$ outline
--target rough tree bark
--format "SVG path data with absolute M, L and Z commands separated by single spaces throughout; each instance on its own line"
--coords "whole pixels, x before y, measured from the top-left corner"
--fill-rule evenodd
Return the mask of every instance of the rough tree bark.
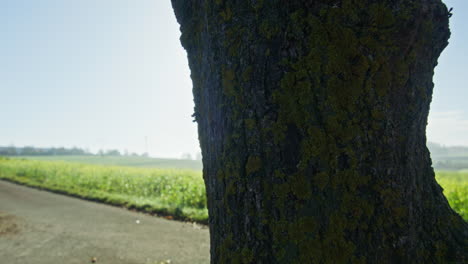
M 439 0 L 171 0 L 182 31 L 181 41 L 188 53 L 195 103 L 195 117 L 198 122 L 208 200 L 212 263 L 446 263 L 467 261 L 468 226 L 449 206 L 435 177 L 426 143 L 425 131 L 433 87 L 432 77 L 439 55 L 446 46 L 449 36 L 447 7 Z

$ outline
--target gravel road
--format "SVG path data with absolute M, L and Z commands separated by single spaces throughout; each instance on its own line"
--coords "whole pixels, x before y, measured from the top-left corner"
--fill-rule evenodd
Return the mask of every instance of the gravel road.
M 64 264 L 100 263 L 105 264 L 158 264 L 163 263 L 178 264 L 202 264 L 209 263 L 209 234 L 206 228 L 198 225 L 173 221 L 133 212 L 123 209 L 46 192 L 6 182 L 0 180 L 0 263 L 11 264 L 49 264 L 53 263 Z

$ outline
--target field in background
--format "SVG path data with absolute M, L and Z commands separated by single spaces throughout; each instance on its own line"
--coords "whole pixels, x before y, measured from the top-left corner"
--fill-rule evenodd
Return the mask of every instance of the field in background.
M 87 164 L 104 165 L 121 166 L 132 167 L 155 168 L 189 169 L 194 170 L 202 170 L 202 162 L 199 160 L 191 160 L 169 159 L 156 158 L 136 156 L 101 156 L 97 155 L 93 156 L 92 155 L 70 156 L 56 155 L 58 156 L 18 156 L 14 158 L 51 161 L 63 161 Z
M 0 158 L 0 179 L 5 179 L 24 184 L 84 198 L 136 209 L 147 212 L 168 215 L 180 219 L 191 220 L 206 223 L 208 218 L 206 204 L 205 189 L 201 173 L 201 168 L 196 170 L 180 169 L 167 169 L 145 168 L 140 167 L 173 167 L 178 166 L 184 168 L 190 167 L 190 160 L 169 160 L 135 157 L 63 156 L 46 156 L 42 157 L 30 157 L 35 160 Z M 436 179 L 444 189 L 444 193 L 453 209 L 468 221 L 468 170 L 461 171 L 436 171 Z M 59 161 L 60 158 L 69 162 Z M 110 164 L 115 166 L 101 166 Z
M 156 168 L 172 168 L 183 169 L 202 170 L 202 164 L 201 160 L 166 159 L 137 156 L 117 156 L 81 155 L 71 156 L 63 155 L 37 155 L 33 156 L 12 156 L 12 158 L 20 158 L 36 160 L 58 161 L 56 160 L 87 164 L 108 165 L 135 167 Z M 443 151 L 442 150 L 430 152 L 434 168 L 437 170 L 449 171 L 468 170 L 468 154 L 464 152 L 447 151 Z
M 201 170 L 140 168 L 116 166 L 102 166 L 60 161 L 46 161 L 0 158 L 0 178 L 23 184 L 83 198 L 121 206 L 146 212 L 170 216 L 177 219 L 190 220 L 206 223 L 208 216 L 206 206 L 205 190 Z

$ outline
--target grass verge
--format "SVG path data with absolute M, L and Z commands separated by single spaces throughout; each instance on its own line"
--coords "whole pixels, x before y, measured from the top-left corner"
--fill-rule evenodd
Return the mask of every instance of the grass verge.
M 208 219 L 206 204 L 205 188 L 200 171 L 176 169 L 157 169 L 91 165 L 57 161 L 41 161 L 0 158 L 0 178 L 25 185 L 85 199 L 138 210 L 148 213 L 169 216 L 173 219 L 194 221 L 206 224 Z

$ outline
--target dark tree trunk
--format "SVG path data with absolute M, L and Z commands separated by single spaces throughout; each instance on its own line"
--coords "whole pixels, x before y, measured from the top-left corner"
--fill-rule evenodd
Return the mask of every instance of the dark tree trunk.
M 449 35 L 447 7 L 439 0 L 171 0 L 182 31 L 181 42 L 187 51 L 192 75 L 196 118 L 198 122 L 208 200 L 212 263 L 431 263 L 467 262 L 468 227 L 466 222 L 450 208 L 435 177 L 426 143 L 425 131 L 433 87 L 432 77 L 439 55 L 446 46 Z

